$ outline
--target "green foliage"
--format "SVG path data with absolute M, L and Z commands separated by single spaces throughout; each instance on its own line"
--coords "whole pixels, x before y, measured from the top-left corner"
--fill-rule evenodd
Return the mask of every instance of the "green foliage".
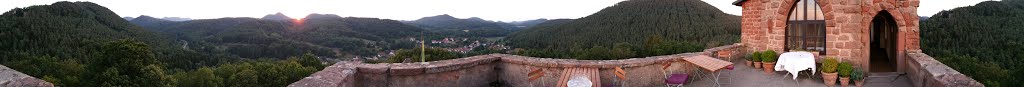
M 426 57 L 425 61 L 434 61 L 451 59 L 460 57 L 457 53 L 451 52 L 448 51 L 440 48 L 426 48 L 426 50 L 422 52 L 422 49 L 403 49 L 396 51 L 395 55 L 388 58 L 388 63 L 402 63 L 407 60 L 409 60 L 409 62 L 417 62 L 424 61 L 423 58 Z
M 230 83 L 234 83 L 227 86 L 231 87 L 260 87 L 259 82 L 260 78 L 255 74 L 257 74 L 256 71 L 250 70 L 243 70 L 243 71 L 236 73 L 230 77 L 227 81 Z
M 173 75 L 178 80 L 179 84 L 178 86 L 181 87 L 220 87 L 225 86 L 224 83 L 224 78 L 219 77 L 214 74 L 214 72 L 213 68 L 205 67 L 203 67 L 190 72 L 179 72 Z
M 363 34 L 360 38 L 358 47 L 367 45 L 382 46 L 395 46 L 388 41 L 398 41 L 383 38 L 400 38 L 410 36 L 420 30 L 414 26 L 404 25 L 397 21 L 365 18 L 328 19 L 325 23 L 314 19 L 309 22 L 325 24 L 310 24 L 304 29 L 324 33 L 285 33 L 286 28 L 278 28 L 292 23 L 255 20 L 240 18 L 214 19 L 185 22 L 159 23 L 144 26 L 169 28 L 159 28 L 143 29 L 122 19 L 118 15 L 106 8 L 90 2 L 69 2 L 64 1 L 46 5 L 41 5 L 13 9 L 0 15 L 0 64 L 63 87 L 199 87 L 210 86 L 214 87 L 231 86 L 256 87 L 282 87 L 299 80 L 325 67 L 316 54 L 335 55 L 329 50 L 315 50 L 312 48 L 344 48 L 331 45 L 324 47 L 314 46 L 329 43 L 317 41 L 335 41 L 340 39 L 317 39 L 311 37 L 330 37 L 336 33 L 350 34 L 355 32 L 372 34 Z M 283 58 L 279 59 L 238 59 L 242 57 L 256 57 Z M 389 49 L 392 47 L 369 47 L 375 49 Z M 288 36 L 300 34 L 310 36 Z M 300 39 L 279 39 L 281 38 L 302 38 Z M 327 26 L 342 24 L 346 26 Z M 339 32 L 328 32 L 337 29 Z M 353 32 L 340 32 L 348 30 Z
M 613 48 L 609 48 L 602 46 L 595 46 L 590 48 L 584 49 L 559 50 L 555 49 L 529 49 L 517 52 L 514 54 L 537 57 L 558 58 L 571 58 L 585 60 L 610 60 L 637 57 L 655 56 L 681 53 L 702 51 L 705 47 L 687 42 L 667 41 L 659 39 L 648 39 L 643 46 L 638 46 L 626 43 L 617 43 Z
M 761 56 L 762 62 L 776 62 L 778 58 L 778 54 L 774 51 L 772 50 L 768 50 L 761 54 L 762 58 Z
M 296 61 L 302 65 L 300 66 L 310 66 L 316 68 L 324 68 L 326 65 L 323 64 L 315 55 L 308 53 L 303 55 L 300 57 L 297 58 L 293 57 L 288 59 L 296 59 L 292 61 Z
M 141 16 L 131 21 L 150 30 L 165 34 L 181 41 L 176 43 L 188 44 L 187 48 L 198 51 L 253 59 L 260 58 L 282 58 L 307 53 L 311 53 L 317 56 L 333 57 L 366 56 L 374 55 L 382 51 L 412 47 L 416 45 L 407 43 L 414 43 L 405 39 L 426 33 L 422 29 L 393 20 L 372 18 L 355 18 L 351 17 L 345 18 L 336 15 L 318 14 L 312 14 L 300 21 L 259 19 L 253 18 L 226 18 L 198 20 L 179 22 L 161 20 L 146 16 Z
M 441 15 L 426 17 L 412 21 L 406 22 L 408 24 L 417 26 L 431 31 L 436 32 L 442 35 L 456 37 L 499 37 L 506 36 L 514 30 L 519 30 L 515 25 L 505 23 L 488 21 L 476 17 L 467 19 L 458 19 L 446 14 Z
M 836 73 L 836 72 L 838 65 L 838 60 L 833 57 L 826 57 L 822 63 L 821 64 L 822 69 L 821 71 L 825 73 Z
M 120 40 L 104 44 L 101 49 L 104 52 L 101 52 L 103 56 L 90 59 L 86 66 L 87 72 L 85 73 L 102 73 L 100 74 L 85 74 L 88 83 L 104 86 L 135 86 L 158 87 L 163 87 L 170 86 L 174 83 L 166 75 L 162 66 L 160 66 L 156 60 L 154 55 L 146 44 L 133 40 Z
M 931 16 L 927 21 L 920 21 L 921 39 L 922 50 L 948 66 L 984 84 L 989 87 L 1018 87 L 1024 84 L 1019 82 L 1024 79 L 1024 49 L 1024 36 L 1024 31 L 1023 27 L 1020 23 L 1024 22 L 1024 3 L 1020 0 L 1005 0 L 1001 1 L 985 1 L 972 6 L 961 7 L 945 11 L 940 12 Z
M 1004 68 L 1000 65 L 995 62 L 984 61 L 980 61 L 979 58 L 975 57 L 959 55 L 950 55 L 948 56 L 934 57 L 938 60 L 948 66 L 957 70 L 958 72 L 963 73 L 988 86 L 998 86 L 1006 84 L 1016 84 L 1014 83 L 1002 83 L 1001 79 L 1002 80 L 1007 79 L 1011 79 L 1014 77 L 1007 77 L 1012 75 L 1010 74 L 1016 72 L 1009 72 L 1012 70 L 1018 70 L 1016 69 L 1009 69 Z
M 744 56 L 744 59 L 748 61 L 753 61 L 753 58 L 754 54 L 750 54 L 752 55 L 748 55 Z M 759 52 L 754 52 L 755 54 Z
M 751 58 L 753 61 L 754 62 L 760 62 L 762 61 L 763 53 L 761 52 L 754 52 L 751 57 Z
M 713 6 L 698 0 L 627 0 L 613 6 L 605 8 L 598 12 L 583 18 L 572 20 L 553 20 L 542 23 L 525 30 L 518 31 L 509 35 L 506 39 L 507 44 L 513 47 L 526 49 L 530 51 L 543 52 L 557 52 L 566 54 L 530 53 L 526 56 L 561 58 L 578 58 L 575 53 L 564 53 L 598 47 L 610 47 L 618 43 L 624 43 L 642 46 L 634 49 L 636 56 L 645 56 L 671 54 L 700 51 L 694 51 L 687 47 L 702 47 L 700 49 L 738 42 L 740 34 L 740 17 L 723 13 Z M 658 46 L 654 45 L 663 43 L 667 45 Z M 671 46 L 678 46 L 683 48 L 671 48 Z
M 861 80 L 865 78 L 866 78 L 865 72 L 864 71 L 860 69 L 854 68 L 850 75 L 850 79 L 853 80 Z
M 847 62 L 843 62 L 839 64 L 838 69 L 839 73 L 838 73 L 840 77 L 850 77 L 851 71 L 852 73 L 853 68 L 851 64 L 852 63 Z
M 478 47 L 474 48 L 470 51 L 465 54 L 466 55 L 468 56 L 473 55 L 483 55 L 497 53 L 501 53 L 505 52 L 501 50 L 496 48 L 484 47 Z

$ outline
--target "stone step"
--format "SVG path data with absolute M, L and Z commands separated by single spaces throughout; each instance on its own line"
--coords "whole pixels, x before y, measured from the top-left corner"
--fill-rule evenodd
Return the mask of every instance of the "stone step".
M 873 73 L 870 73 L 865 82 L 868 83 L 888 83 L 892 82 L 897 79 L 901 78 L 901 74 L 902 75 L 905 73 L 891 72 L 877 72 Z

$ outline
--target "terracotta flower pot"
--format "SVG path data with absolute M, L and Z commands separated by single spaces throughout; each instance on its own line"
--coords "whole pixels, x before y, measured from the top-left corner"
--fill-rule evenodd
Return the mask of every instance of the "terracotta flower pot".
M 857 87 L 863 87 L 864 79 L 860 79 L 862 80 L 856 80 L 854 81 L 856 86 Z
M 755 69 L 757 69 L 761 68 L 762 64 L 762 62 L 754 62 L 753 64 Z
M 765 64 L 762 66 L 764 66 L 763 69 L 767 75 L 773 74 L 771 73 L 774 72 L 774 68 L 775 62 L 765 62 L 761 64 Z
M 747 66 L 754 66 L 752 65 L 753 63 L 753 62 L 749 60 L 747 60 L 746 63 Z
M 821 72 L 822 74 L 821 73 L 823 80 L 824 84 L 829 87 L 834 87 L 835 85 L 836 80 L 838 76 L 838 73 L 829 73 Z
M 849 83 L 849 79 L 850 81 L 849 77 L 839 77 L 839 80 L 842 87 L 848 87 Z

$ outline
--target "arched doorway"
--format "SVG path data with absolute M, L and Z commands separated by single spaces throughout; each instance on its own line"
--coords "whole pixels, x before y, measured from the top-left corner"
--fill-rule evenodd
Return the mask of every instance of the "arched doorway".
M 870 42 L 870 62 L 869 66 L 870 68 L 869 72 L 896 72 L 897 66 L 897 51 L 897 34 L 898 26 L 895 21 L 895 19 L 891 16 L 889 12 L 885 11 L 881 11 L 874 17 L 871 23 Z

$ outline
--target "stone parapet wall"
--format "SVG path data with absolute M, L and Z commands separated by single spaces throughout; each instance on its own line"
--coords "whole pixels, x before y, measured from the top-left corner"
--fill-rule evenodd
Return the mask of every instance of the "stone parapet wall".
M 290 85 L 288 87 L 472 87 L 495 86 L 527 87 L 532 84 L 539 87 L 546 86 L 555 86 L 557 79 L 562 73 L 563 68 L 573 67 L 590 68 L 597 68 L 602 84 L 623 85 L 644 87 L 653 86 L 660 86 L 664 84 L 664 75 L 661 64 L 672 63 L 671 67 L 666 70 L 670 73 L 693 73 L 701 69 L 696 66 L 683 61 L 682 58 L 700 55 L 723 56 L 719 58 L 738 58 L 731 56 L 744 54 L 741 45 L 737 44 L 712 48 L 699 52 L 616 60 L 585 60 L 540 58 L 503 54 L 495 54 L 483 55 L 447 60 L 418 63 L 392 63 L 366 64 L 358 62 L 339 62 Z M 545 73 L 541 79 L 531 82 L 527 80 L 527 73 L 534 69 L 543 69 Z M 618 80 L 613 73 L 615 67 L 620 67 L 626 71 L 628 78 L 624 81 Z
M 0 65 L 0 87 L 54 87 L 54 85 L 53 84 L 40 79 L 35 78 L 7 67 L 2 65 Z
M 923 87 L 984 87 L 984 85 L 969 77 L 959 72 L 936 60 L 932 57 L 926 54 L 918 52 L 912 52 L 907 55 L 908 59 L 909 57 L 907 74 L 911 81 L 914 86 Z
M 333 65 L 329 66 L 325 68 L 321 71 L 314 73 L 308 77 L 289 85 L 289 87 L 296 87 L 294 86 L 303 87 L 313 87 L 317 86 L 330 87 L 355 87 L 356 77 L 355 79 L 356 68 L 357 64 L 362 64 L 358 62 L 342 61 L 343 62 L 338 62 Z
M 448 60 L 417 63 L 389 63 L 369 64 L 358 62 L 339 62 L 290 85 L 288 87 L 473 87 L 488 86 L 497 79 L 493 63 L 497 61 L 501 57 L 507 55 L 501 54 L 491 54 Z
M 681 54 L 628 59 L 618 60 L 584 60 L 562 59 L 540 58 L 536 58 L 520 56 L 515 56 L 503 57 L 499 67 L 505 71 L 499 72 L 502 82 L 511 87 L 528 87 L 532 84 L 537 87 L 550 86 L 554 86 L 562 74 L 564 68 L 576 67 L 581 68 L 599 68 L 598 73 L 603 84 L 610 84 L 619 85 L 623 82 L 628 86 L 647 87 L 664 85 L 664 75 L 661 64 L 668 63 L 674 63 L 667 71 L 678 73 L 690 73 L 701 69 L 687 62 L 683 62 L 682 58 L 700 55 L 697 53 L 685 53 Z M 545 74 L 537 81 L 531 82 L 527 81 L 527 74 L 534 69 L 543 69 Z M 626 81 L 619 81 L 613 73 L 615 67 L 621 67 L 626 73 Z
M 663 71 L 670 73 L 693 73 L 704 70 L 681 59 L 701 55 L 707 55 L 726 60 L 739 61 L 740 56 L 749 54 L 741 44 L 735 44 L 712 48 L 699 52 L 616 60 L 585 60 L 542 58 L 503 54 L 490 54 L 457 59 L 417 63 L 394 63 L 366 64 L 358 62 L 339 62 L 297 82 L 293 83 L 288 87 L 477 87 L 492 86 L 525 87 L 536 86 L 534 87 L 554 86 L 565 68 L 571 67 L 590 68 L 598 68 L 601 83 L 619 86 L 624 85 L 642 87 L 662 86 L 665 73 Z M 911 50 L 907 56 L 908 60 L 907 77 L 912 81 L 914 86 L 923 87 L 982 87 L 982 84 L 947 66 L 918 50 Z M 527 74 L 533 69 L 542 69 L 545 74 L 540 79 L 533 81 L 527 81 Z M 627 72 L 625 80 L 619 80 L 613 73 L 615 67 L 620 67 Z M 672 63 L 671 67 L 666 70 L 662 70 L 662 63 Z

